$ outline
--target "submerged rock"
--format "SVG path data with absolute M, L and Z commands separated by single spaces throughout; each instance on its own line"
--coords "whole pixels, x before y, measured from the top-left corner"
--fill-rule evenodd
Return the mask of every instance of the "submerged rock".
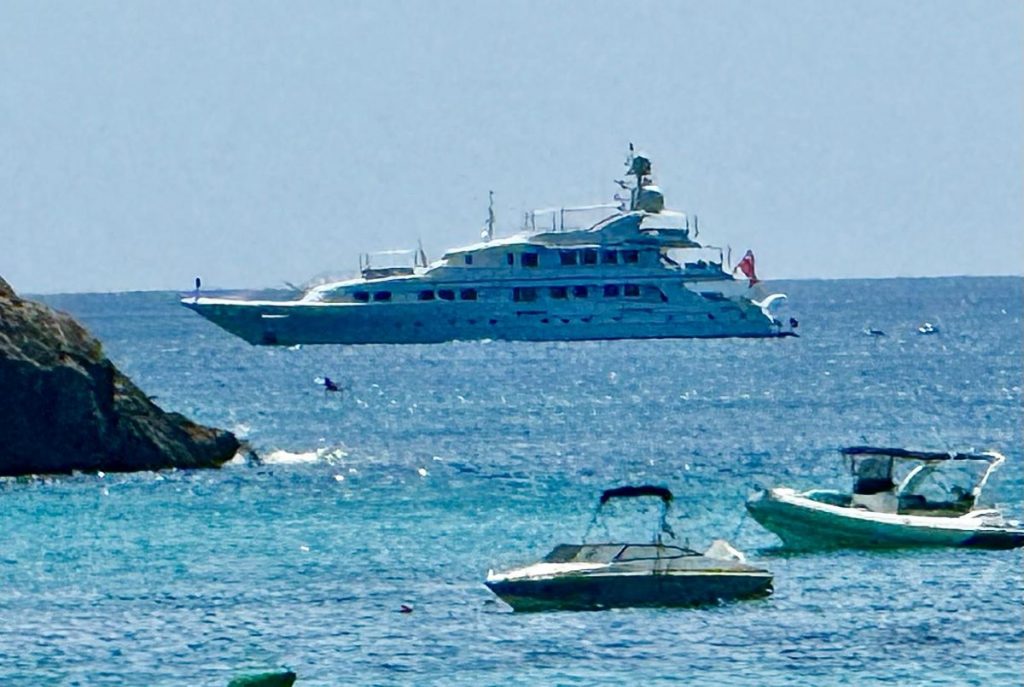
M 228 687 L 292 687 L 297 678 L 296 672 L 288 671 L 280 671 L 239 677 L 234 679 L 229 683 Z
M 0 277 L 0 476 L 79 471 L 130 471 L 181 468 L 217 467 L 234 457 L 241 444 L 231 432 L 198 425 L 180 414 L 165 412 L 156 405 L 103 355 L 101 344 L 70 316 L 53 310 L 42 304 L 22 298 Z

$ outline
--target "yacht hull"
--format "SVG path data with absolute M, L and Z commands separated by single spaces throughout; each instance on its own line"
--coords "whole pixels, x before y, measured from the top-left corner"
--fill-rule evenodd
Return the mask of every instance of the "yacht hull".
M 781 539 L 787 548 L 801 550 L 840 548 L 889 548 L 937 546 L 1006 549 L 1024 546 L 1024 529 L 1010 525 L 986 522 L 985 516 L 992 511 L 976 511 L 957 517 L 921 516 L 874 512 L 864 509 L 830 505 L 807 498 L 789 489 L 773 489 L 754 496 L 745 506 L 756 521 Z
M 681 607 L 707 605 L 725 601 L 768 596 L 772 591 L 772 575 L 766 572 L 734 572 L 694 573 L 673 572 L 652 574 L 564 575 L 543 578 L 487 581 L 486 585 L 516 611 L 573 610 L 596 610 L 620 607 Z
M 560 341 L 659 338 L 712 338 L 741 337 L 760 338 L 792 336 L 791 332 L 782 332 L 773 320 L 759 312 L 743 317 L 710 319 L 705 311 L 680 309 L 671 311 L 636 308 L 609 309 L 605 311 L 565 313 L 525 308 L 497 312 L 483 307 L 409 304 L 396 304 L 387 306 L 297 302 L 277 303 L 272 302 L 252 303 L 222 299 L 184 298 L 182 304 L 229 332 L 255 345 L 338 344 L 404 344 L 487 339 L 535 341 Z

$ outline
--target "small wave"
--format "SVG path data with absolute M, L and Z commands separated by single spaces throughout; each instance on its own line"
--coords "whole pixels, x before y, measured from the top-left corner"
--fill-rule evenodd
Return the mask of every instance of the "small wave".
M 319 451 L 313 451 L 300 453 L 296 453 L 283 450 L 276 450 L 262 457 L 262 461 L 266 464 L 275 464 L 280 465 L 313 463 L 318 461 L 321 457 Z
M 270 452 L 261 458 L 261 462 L 265 464 L 287 465 L 294 464 L 308 464 L 322 461 L 333 465 L 348 456 L 347 452 L 341 449 L 320 448 L 315 450 L 306 452 L 293 452 L 279 449 Z

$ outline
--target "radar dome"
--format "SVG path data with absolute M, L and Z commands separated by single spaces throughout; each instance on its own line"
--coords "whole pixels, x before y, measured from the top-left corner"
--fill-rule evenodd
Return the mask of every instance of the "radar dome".
M 628 173 L 632 175 L 643 176 L 651 175 L 651 160 L 643 154 L 637 154 L 632 159 Z
M 664 208 L 664 197 L 660 188 L 653 185 L 642 187 L 638 195 L 636 203 L 636 209 L 646 212 L 653 213 L 660 213 Z

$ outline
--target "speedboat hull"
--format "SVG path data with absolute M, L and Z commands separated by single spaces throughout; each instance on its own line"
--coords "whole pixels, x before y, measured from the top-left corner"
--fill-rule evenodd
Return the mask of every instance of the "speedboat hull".
M 955 517 L 927 516 L 896 513 L 880 513 L 861 508 L 823 503 L 787 488 L 776 488 L 760 493 L 746 503 L 746 507 L 756 521 L 779 537 L 788 548 L 803 550 L 834 548 L 888 548 L 937 546 L 1006 549 L 1024 546 L 1024 528 L 1005 522 L 996 510 L 977 510 Z
M 685 548 L 659 544 L 561 544 L 538 563 L 521 568 L 488 574 L 486 585 L 517 611 L 548 610 L 593 610 L 618 607 L 651 606 L 670 607 L 703 605 L 732 600 L 765 596 L 771 593 L 773 576 L 769 571 L 741 562 L 742 555 L 723 542 L 716 542 L 705 556 Z
M 490 581 L 485 582 L 489 588 L 516 611 L 575 610 L 595 610 L 626 607 L 682 607 L 706 605 L 725 601 L 768 596 L 772 591 L 772 575 L 763 571 L 749 572 L 681 573 L 619 575 L 615 574 L 567 575 L 544 578 Z

